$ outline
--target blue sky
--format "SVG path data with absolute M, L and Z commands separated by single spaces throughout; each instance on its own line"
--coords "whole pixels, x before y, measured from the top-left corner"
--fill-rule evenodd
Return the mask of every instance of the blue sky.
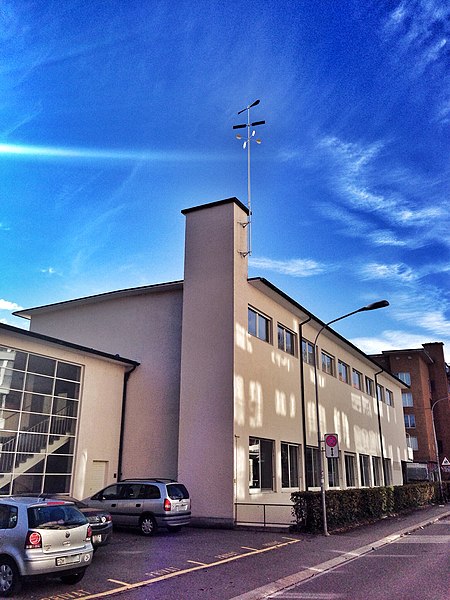
M 12 311 L 117 289 L 183 278 L 184 219 L 181 209 L 233 196 L 247 203 L 246 154 L 231 127 L 246 120 L 236 113 L 257 98 L 262 102 L 252 110 L 252 120 L 267 120 L 258 130 L 262 145 L 252 145 L 252 251 L 249 275 L 266 277 L 325 322 L 375 300 L 388 298 L 390 308 L 355 316 L 336 325 L 336 329 L 368 353 L 389 349 L 419 347 L 423 342 L 443 341 L 450 363 L 449 225 L 450 5 L 443 0 L 385 0 L 209 1 L 99 0 L 86 1 L 0 0 L 0 245 L 3 258 L 1 268 L 0 321 L 27 328 L 27 322 L 12 316 Z

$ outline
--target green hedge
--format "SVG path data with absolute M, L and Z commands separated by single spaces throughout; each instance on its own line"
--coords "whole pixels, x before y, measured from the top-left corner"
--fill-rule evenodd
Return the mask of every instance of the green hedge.
M 380 519 L 388 515 L 417 508 L 440 501 L 439 483 L 416 483 L 400 486 L 337 490 L 330 490 L 326 492 L 327 523 L 329 532 L 331 531 Z M 318 532 L 323 530 L 321 495 L 320 492 L 295 492 L 290 496 L 294 504 L 292 511 L 295 521 L 294 527 L 297 531 Z M 448 501 L 450 497 L 450 482 L 443 482 L 444 501 Z

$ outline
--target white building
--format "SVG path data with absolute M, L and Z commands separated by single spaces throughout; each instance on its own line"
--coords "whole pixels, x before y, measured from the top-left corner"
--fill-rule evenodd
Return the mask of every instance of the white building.
M 117 382 L 116 396 L 102 393 L 94 401 L 82 385 L 79 401 L 82 410 L 97 414 L 94 420 L 79 419 L 72 480 L 67 490 L 83 498 L 91 492 L 93 478 L 101 487 L 121 477 L 154 476 L 178 478 L 189 487 L 193 501 L 193 516 L 202 521 L 228 525 L 237 522 L 289 522 L 292 490 L 318 488 L 318 448 L 312 341 L 324 323 L 263 278 L 248 279 L 246 228 L 248 209 L 234 198 L 182 211 L 186 218 L 185 275 L 182 281 L 118 291 L 20 311 L 15 313 L 30 320 L 30 331 L 96 349 L 98 369 L 102 371 L 99 355 L 132 357 L 116 360 L 123 371 L 131 368 L 124 395 L 122 382 Z M 401 382 L 340 335 L 326 327 L 318 339 L 319 407 L 322 433 L 338 433 L 340 456 L 326 460 L 326 487 L 340 488 L 366 486 L 402 483 L 401 461 L 408 460 L 401 397 Z M 106 455 L 96 437 L 101 414 L 101 431 L 116 448 L 103 471 L 103 481 L 98 480 L 99 466 Z M 6 347 L 21 349 L 19 342 L 4 341 L 4 332 L 0 330 L 0 342 Z M 81 369 L 86 379 L 88 367 Z

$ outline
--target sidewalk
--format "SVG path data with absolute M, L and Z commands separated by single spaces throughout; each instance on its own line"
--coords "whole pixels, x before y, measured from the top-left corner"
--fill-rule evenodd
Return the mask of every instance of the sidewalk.
M 305 536 L 308 542 L 308 554 L 313 557 L 311 565 L 303 570 L 233 598 L 230 600 L 261 600 L 290 586 L 294 585 L 355 558 L 394 541 L 402 536 L 424 527 L 436 521 L 450 516 L 450 504 L 426 507 L 407 514 L 392 517 L 342 533 L 331 534 L 328 538 L 322 535 L 312 536 Z M 330 548 L 333 548 L 334 557 L 330 558 Z M 340 549 L 336 557 L 336 547 Z

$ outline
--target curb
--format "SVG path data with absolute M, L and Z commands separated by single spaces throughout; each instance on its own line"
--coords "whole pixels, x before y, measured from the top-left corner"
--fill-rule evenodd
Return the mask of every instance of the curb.
M 260 600 L 298 584 L 317 575 L 337 567 L 344 563 L 351 561 L 381 547 L 394 542 L 398 539 L 416 530 L 432 524 L 440 520 L 450 516 L 450 509 L 439 515 L 436 515 L 425 520 L 400 530 L 370 544 L 363 546 L 352 551 L 347 552 L 340 556 L 308 568 L 289 576 L 279 579 L 266 585 L 230 599 L 231 600 Z

